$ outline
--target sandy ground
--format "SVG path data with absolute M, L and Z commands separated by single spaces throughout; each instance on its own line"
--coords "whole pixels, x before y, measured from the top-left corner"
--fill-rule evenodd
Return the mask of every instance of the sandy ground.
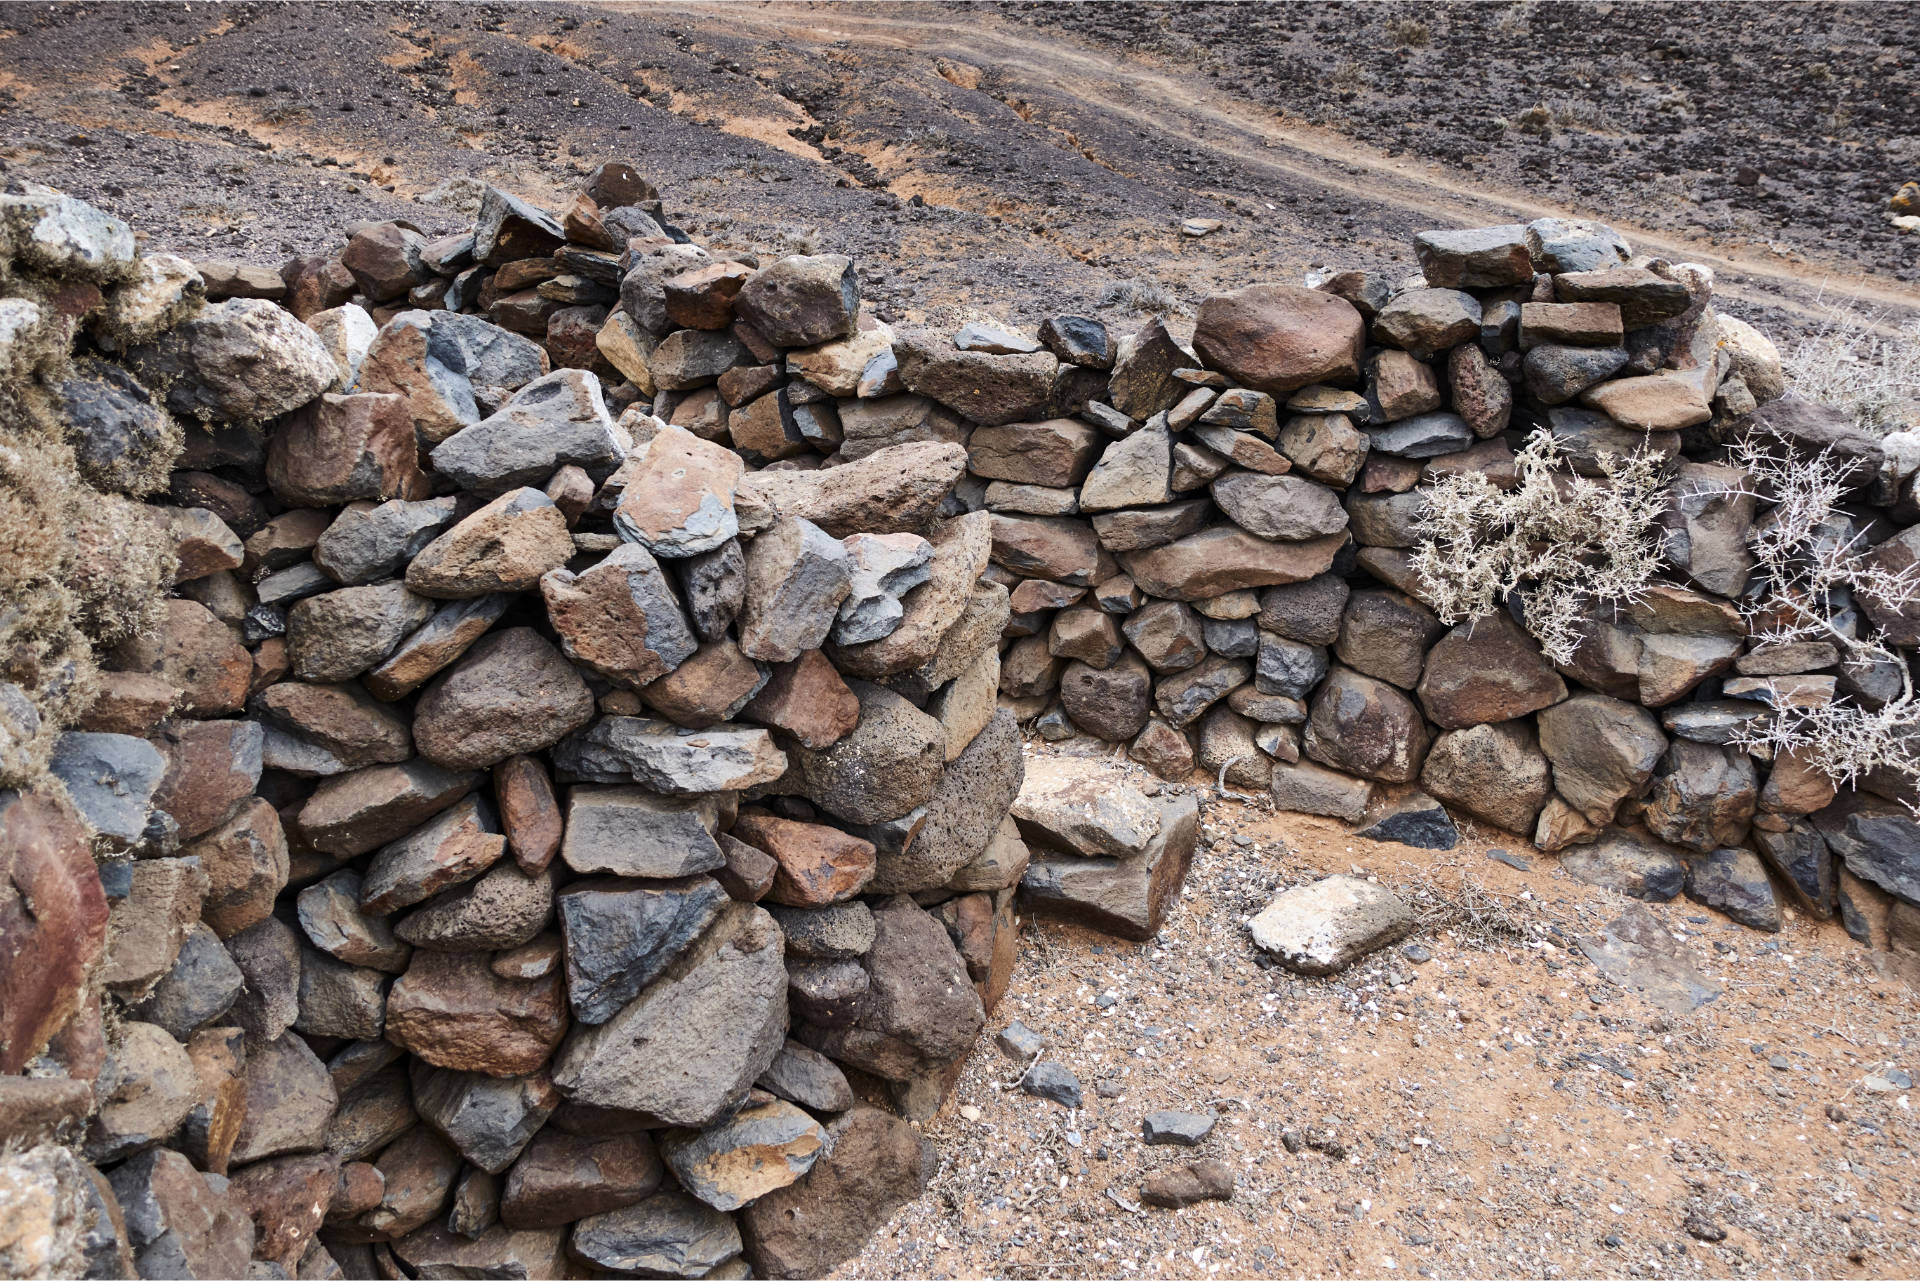
M 987 1030 L 1024 1020 L 1083 1084 L 1084 1107 L 1073 1111 L 1014 1089 L 1022 1068 L 983 1038 L 942 1112 L 925 1127 L 944 1155 L 935 1183 L 838 1276 L 1908 1276 L 1920 1273 L 1920 1203 L 1911 1090 L 1883 1087 L 1920 1067 L 1920 1003 L 1838 928 L 1792 913 L 1780 935 L 1757 934 L 1685 899 L 1647 908 L 1672 937 L 1674 954 L 1721 994 L 1695 1011 L 1678 1014 L 1610 981 L 1576 948 L 1635 905 L 1573 881 L 1537 852 L 1497 831 L 1470 832 L 1454 851 L 1429 852 L 1357 839 L 1335 822 L 1215 798 L 1203 806 L 1203 839 L 1178 913 L 1153 943 L 1125 944 L 1071 926 L 1029 922 L 1012 988 Z M 1331 873 L 1359 871 L 1397 889 L 1435 922 L 1411 939 L 1431 958 L 1417 963 L 1399 944 L 1332 978 L 1302 979 L 1259 965 L 1243 923 L 1281 888 Z M 1224 1158 L 1238 1174 L 1233 1200 L 1168 1211 L 1137 1204 L 1147 1174 L 1200 1157 Z M 1197 1150 L 1143 1144 L 1141 1118 L 1160 1108 L 1217 1112 L 1220 1122 Z M 1531 863 L 1523 872 L 1487 857 L 1497 847 Z

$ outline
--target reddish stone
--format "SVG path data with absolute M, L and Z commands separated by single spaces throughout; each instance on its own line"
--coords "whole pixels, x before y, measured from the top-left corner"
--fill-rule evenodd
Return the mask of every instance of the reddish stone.
M 243 803 L 233 817 L 181 852 L 200 859 L 208 875 L 209 892 L 202 916 L 206 922 L 223 940 L 270 916 L 275 898 L 288 882 L 289 864 L 285 837 L 277 811 L 263 799 L 254 797 Z
M 523 754 L 513 756 L 493 766 L 493 782 L 496 802 L 506 840 L 516 862 L 527 874 L 537 874 L 549 864 L 559 849 L 565 823 L 547 770 L 537 757 Z
M 291 671 L 291 655 L 285 637 L 270 637 L 260 643 L 253 654 L 253 668 L 249 683 L 249 696 L 285 679 Z
M 159 676 L 133 672 L 102 672 L 99 677 L 98 694 L 74 728 L 88 732 L 125 734 L 143 738 L 171 711 L 178 692 L 168 681 Z
M 825 750 L 853 731 L 859 722 L 859 701 L 823 653 L 813 649 L 791 662 L 774 665 L 767 685 L 740 713 L 743 719 L 785 730 L 811 751 Z
M 642 687 L 639 696 L 645 705 L 673 722 L 688 729 L 707 729 L 737 715 L 743 704 L 760 689 L 764 679 L 764 667 L 744 654 L 730 637 L 705 644 L 670 673 Z
M 108 910 L 84 827 L 70 812 L 43 796 L 0 792 L 0 920 L 0 1073 L 17 1074 L 79 1008 L 89 971 L 101 955 L 106 942 Z
M 732 324 L 734 317 L 734 301 L 745 282 L 753 273 L 751 269 L 738 262 L 715 262 L 669 278 L 663 284 L 667 318 L 676 326 L 702 330 L 721 330 Z
M 282 1157 L 254 1163 L 232 1176 L 229 1189 L 236 1202 L 253 1221 L 255 1232 L 254 1258 L 278 1264 L 292 1275 L 324 1220 L 340 1177 L 341 1165 L 337 1155 L 327 1154 Z
M 259 723 L 239 720 L 175 720 L 164 723 L 159 734 L 151 740 L 167 759 L 167 770 L 154 794 L 154 804 L 176 820 L 181 840 L 193 841 L 227 820 L 258 785 L 262 769 L 263 734 Z
M 418 466 L 418 445 L 406 398 L 395 394 L 370 392 L 345 396 L 329 393 L 286 416 L 268 442 L 267 479 L 276 496 L 291 506 L 323 506 L 359 500 L 418 499 L 428 497 L 427 483 Z
M 477 785 L 479 775 L 448 771 L 418 759 L 401 765 L 379 766 L 326 779 L 300 807 L 292 827 L 312 849 L 344 859 L 367 853 L 392 840 L 397 833 L 410 831 L 458 801 Z
M 214 717 L 239 711 L 245 702 L 253 661 L 234 631 L 198 602 L 175 598 L 163 602 L 164 616 L 156 627 L 122 642 L 111 651 L 108 662 L 116 670 L 156 676 L 180 691 L 177 712 L 190 717 Z
M 772 902 L 798 907 L 815 907 L 853 897 L 873 879 L 876 867 L 876 849 L 871 843 L 829 826 L 790 820 L 763 814 L 743 813 L 737 819 L 731 833 L 738 839 L 772 856 L 780 866 L 767 897 Z
M 191 860 L 175 858 L 150 858 L 137 861 L 132 868 L 130 892 L 113 904 L 109 914 L 111 941 L 99 978 L 109 990 L 131 1001 L 145 994 L 174 965 L 182 944 L 200 916 L 207 889 L 205 870 Z
M 503 979 L 491 972 L 487 954 L 416 952 L 407 973 L 394 983 L 387 1002 L 386 1038 L 434 1065 L 495 1076 L 524 1076 L 542 1068 L 567 1028 L 566 1000 L 559 973 L 526 982 Z

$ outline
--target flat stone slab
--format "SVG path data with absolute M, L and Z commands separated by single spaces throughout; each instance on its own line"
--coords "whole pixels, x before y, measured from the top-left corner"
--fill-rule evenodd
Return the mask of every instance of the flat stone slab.
M 1256 944 L 1279 959 L 1289 969 L 1305 975 L 1328 975 L 1342 970 L 1364 956 L 1403 938 L 1416 928 L 1417 922 L 1411 907 L 1384 886 L 1352 876 L 1337 875 L 1283 892 L 1248 924 Z

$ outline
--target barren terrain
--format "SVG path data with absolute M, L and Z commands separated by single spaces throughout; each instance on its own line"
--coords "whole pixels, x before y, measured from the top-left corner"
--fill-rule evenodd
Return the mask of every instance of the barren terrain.
M 1220 798 L 1203 802 L 1203 838 L 1181 905 L 1156 941 L 1138 946 L 1048 922 L 1028 922 L 1015 980 L 941 1115 L 927 1127 L 945 1158 L 935 1185 L 839 1276 L 1910 1276 L 1920 1269 L 1920 1203 L 1911 1178 L 1919 1134 L 1908 1089 L 1920 1030 L 1915 994 L 1839 929 L 1792 912 L 1780 935 L 1758 934 L 1684 899 L 1648 906 L 1577 883 L 1528 846 L 1486 829 L 1441 853 L 1357 839 L 1336 823 Z M 1423 910 L 1428 928 L 1331 979 L 1303 979 L 1261 965 L 1243 924 L 1281 889 L 1335 872 L 1376 876 Z M 1671 940 L 1670 972 L 1718 991 L 1699 1008 L 1610 979 L 1580 948 L 1645 912 Z M 989 1039 L 1015 1018 L 1035 1029 L 1084 1086 L 1084 1108 L 1073 1112 L 1013 1088 L 1023 1069 Z M 1155 1171 L 1203 1157 L 1223 1158 L 1237 1173 L 1234 1200 L 1171 1211 L 1139 1206 L 1140 1183 Z M 1220 1121 L 1198 1149 L 1143 1144 L 1141 1118 L 1157 1108 L 1217 1112 Z M 1530 864 L 1524 872 L 1488 857 L 1497 848 Z
M 0 10 L 0 177 L 56 184 L 132 221 L 157 249 L 263 263 L 339 245 L 354 220 L 402 217 L 435 234 L 469 222 L 448 179 L 479 178 L 547 203 L 600 160 L 629 157 L 662 188 L 670 218 L 717 247 L 852 254 L 871 307 L 890 321 L 1093 314 L 1126 330 L 1150 310 L 1189 308 L 1208 292 L 1325 265 L 1413 265 L 1407 238 L 1418 229 L 1571 213 L 1607 217 L 1641 249 L 1713 264 L 1726 308 L 1784 337 L 1837 300 L 1890 320 L 1920 313 L 1920 236 L 1886 224 L 1885 199 L 1920 166 L 1920 9 L 1891 4 L 1638 8 L 1539 4 L 1461 6 L 1125 6 L 35 5 Z M 1920 1069 L 1920 1006 L 1836 926 L 1794 916 L 1777 937 L 1750 932 L 1685 901 L 1643 908 L 1560 875 L 1551 859 L 1495 834 L 1442 854 L 1358 841 L 1334 823 L 1214 799 L 1185 900 L 1158 941 L 1138 946 L 1047 923 L 1029 925 L 1010 995 L 987 1029 L 1024 1019 L 1086 1089 L 1077 1112 L 1017 1091 L 1018 1065 L 983 1040 L 930 1132 L 944 1156 L 940 1176 L 843 1275 L 1916 1275 L 1920 1257 L 1910 1074 Z M 1333 979 L 1300 980 L 1258 964 L 1242 922 L 1285 886 L 1358 866 L 1431 911 L 1419 962 L 1398 946 Z M 1609 979 L 1580 950 L 1632 912 L 1649 912 L 1716 999 L 1684 1011 Z M 1225 1158 L 1238 1175 L 1235 1199 L 1174 1212 L 1139 1207 L 1144 1176 L 1197 1155 Z M 1141 1145 L 1140 1117 L 1160 1107 L 1216 1110 L 1221 1122 L 1198 1151 Z M 1212 235 L 1182 235 L 1187 218 L 1219 219 Z M 1524 871 L 1487 857 L 1501 845 L 1531 862 Z

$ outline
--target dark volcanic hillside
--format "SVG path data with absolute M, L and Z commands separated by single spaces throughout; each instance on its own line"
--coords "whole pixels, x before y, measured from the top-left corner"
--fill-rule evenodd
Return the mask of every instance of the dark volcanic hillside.
M 1694 10 L 1642 10 L 1630 30 L 1620 14 L 1539 6 L 1457 6 L 1419 20 L 1395 8 L 800 6 L 24 5 L 0 13 L 0 173 L 56 184 L 155 231 L 159 249 L 272 263 L 315 248 L 351 219 L 404 215 L 434 233 L 466 216 L 443 202 L 449 179 L 478 178 L 547 200 L 600 158 L 629 155 L 655 178 L 684 224 L 718 246 L 842 250 L 863 261 L 868 296 L 887 315 L 980 309 L 1026 320 L 1054 307 L 1116 316 L 1307 268 L 1330 243 L 1345 262 L 1403 262 L 1410 231 L 1578 208 L 1619 220 L 1646 249 L 1713 262 L 1733 304 L 1781 329 L 1820 295 L 1862 298 L 1873 311 L 1910 307 L 1918 238 L 1885 225 L 1883 203 L 1912 159 L 1913 19 L 1903 7 L 1743 9 L 1741 26 L 1702 42 Z M 1795 52 L 1832 32 L 1826 71 L 1806 70 Z M 1178 230 L 1192 216 L 1224 224 L 1201 240 Z M 1825 100 L 1825 133 L 1800 117 Z M 1556 86 L 1573 65 L 1589 83 Z

